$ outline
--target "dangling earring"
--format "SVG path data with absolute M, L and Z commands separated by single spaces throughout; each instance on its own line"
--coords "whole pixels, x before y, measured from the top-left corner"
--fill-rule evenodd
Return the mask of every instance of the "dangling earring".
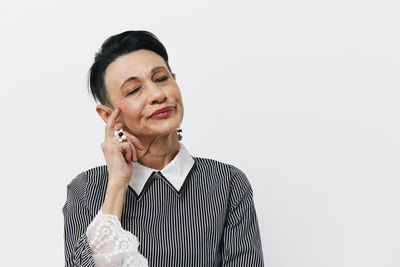
M 178 136 L 178 140 L 181 141 L 183 138 L 182 134 L 180 133 L 182 133 L 182 129 L 180 128 L 177 129 Z

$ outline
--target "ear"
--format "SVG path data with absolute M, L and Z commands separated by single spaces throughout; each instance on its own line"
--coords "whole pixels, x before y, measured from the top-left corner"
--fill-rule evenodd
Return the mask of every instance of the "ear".
M 107 123 L 111 114 L 111 113 L 115 110 L 110 107 L 105 105 L 97 105 L 96 107 L 96 111 L 100 118 L 106 123 Z M 115 129 L 121 129 L 123 125 L 120 121 L 119 117 L 122 115 L 120 114 L 116 120 L 115 127 Z
M 113 110 L 113 109 L 105 105 L 97 105 L 96 107 L 96 111 L 97 113 L 104 122 L 107 123 L 108 120 Z

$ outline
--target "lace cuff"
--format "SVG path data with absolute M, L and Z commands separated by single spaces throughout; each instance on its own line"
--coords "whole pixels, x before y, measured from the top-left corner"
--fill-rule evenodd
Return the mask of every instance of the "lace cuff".
M 122 267 L 148 267 L 147 259 L 138 251 L 139 242 L 136 236 L 122 228 L 121 224 L 116 215 L 105 214 L 100 210 L 88 227 L 86 233 L 94 261 L 97 267 L 109 266 Z

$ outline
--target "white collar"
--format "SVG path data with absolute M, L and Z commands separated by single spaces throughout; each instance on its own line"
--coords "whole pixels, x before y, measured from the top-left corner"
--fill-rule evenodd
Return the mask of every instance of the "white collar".
M 194 164 L 194 160 L 187 149 L 180 141 L 180 149 L 177 154 L 172 161 L 167 164 L 162 170 L 153 169 L 143 165 L 138 162 L 133 162 L 133 170 L 131 178 L 129 184 L 138 196 L 141 193 L 147 181 L 150 177 L 153 172 L 160 172 L 177 191 L 179 191 L 183 184 L 189 172 Z

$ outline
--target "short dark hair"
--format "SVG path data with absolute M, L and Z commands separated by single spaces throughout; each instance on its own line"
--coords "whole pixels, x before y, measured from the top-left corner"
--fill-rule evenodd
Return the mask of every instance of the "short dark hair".
M 155 52 L 163 58 L 170 72 L 172 72 L 168 62 L 168 55 L 166 49 L 156 36 L 150 32 L 142 30 L 136 31 L 126 31 L 116 35 L 114 35 L 105 40 L 100 49 L 95 55 L 94 62 L 89 71 L 89 88 L 94 100 L 103 104 L 112 106 L 106 90 L 104 77 L 106 68 L 119 57 L 140 49 L 146 49 Z

